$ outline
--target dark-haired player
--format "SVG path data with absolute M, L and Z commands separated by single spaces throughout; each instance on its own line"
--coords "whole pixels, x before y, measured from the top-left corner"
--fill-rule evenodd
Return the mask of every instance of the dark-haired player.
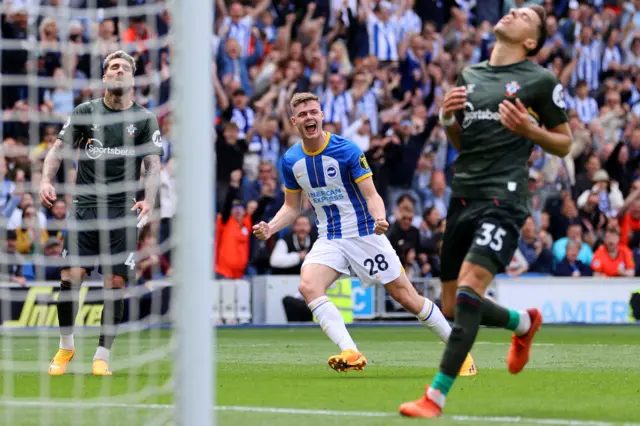
M 52 182 L 68 147 L 78 151 L 77 179 L 73 201 L 73 213 L 69 231 L 65 237 L 63 255 L 69 264 L 61 272 L 61 288 L 57 311 L 61 334 L 59 348 L 49 367 L 49 375 L 63 375 L 75 353 L 73 326 L 75 317 L 72 288 L 80 286 L 97 261 L 105 278 L 104 306 L 101 319 L 101 331 L 92 369 L 94 375 L 112 375 L 108 363 L 111 346 L 116 334 L 116 328 L 123 316 L 124 304 L 121 292 L 135 268 L 136 236 L 136 211 L 140 226 L 148 216 L 155 200 L 160 169 L 160 156 L 163 152 L 160 132 L 155 115 L 132 101 L 135 67 L 134 59 L 122 50 L 106 56 L 103 66 L 103 79 L 106 89 L 104 97 L 78 105 L 59 133 L 58 138 L 45 160 L 39 198 L 44 205 L 49 208 L 56 199 L 56 192 Z M 145 199 L 136 202 L 135 195 L 143 161 L 145 168 Z
M 450 140 L 459 152 L 452 186 L 453 192 L 442 250 L 443 313 L 456 320 L 442 359 L 439 372 L 419 400 L 402 404 L 400 414 L 413 417 L 440 417 L 448 393 L 466 356 L 474 343 L 480 325 L 499 327 L 515 331 L 507 359 L 508 369 L 513 374 L 520 372 L 528 362 L 531 343 L 542 322 L 542 315 L 538 309 L 519 312 L 502 307 L 485 298 L 484 294 L 495 274 L 501 272 L 510 261 L 516 249 L 520 230 L 528 214 L 526 206 L 527 193 L 528 159 L 534 145 L 538 145 L 549 153 L 563 157 L 571 150 L 572 138 L 567 121 L 562 86 L 553 75 L 526 58 L 536 55 L 545 40 L 545 12 L 540 6 L 514 9 L 499 21 L 494 29 L 497 41 L 489 61 L 468 67 L 462 71 L 455 88 L 447 93 L 440 116 Z

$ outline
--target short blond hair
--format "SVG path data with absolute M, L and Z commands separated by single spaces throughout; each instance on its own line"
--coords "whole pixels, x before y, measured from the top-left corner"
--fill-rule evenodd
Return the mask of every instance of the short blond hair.
M 308 92 L 301 92 L 294 94 L 290 102 L 290 106 L 293 113 L 298 105 L 308 102 L 313 101 L 319 102 L 319 97 L 312 93 Z
M 136 65 L 135 61 L 132 56 L 121 50 L 118 50 L 108 55 L 105 59 L 103 63 L 103 73 L 106 73 L 111 61 L 115 59 L 123 59 L 128 62 L 132 69 L 132 74 L 136 75 L 135 74 L 136 70 Z

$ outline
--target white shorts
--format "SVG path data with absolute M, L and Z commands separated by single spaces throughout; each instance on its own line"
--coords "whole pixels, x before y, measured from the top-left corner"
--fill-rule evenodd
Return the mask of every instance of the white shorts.
M 302 266 L 309 264 L 320 264 L 325 265 L 345 275 L 358 277 L 364 287 L 379 284 L 385 285 L 399 277 L 403 271 L 402 265 L 395 251 L 386 236 L 373 234 L 368 236 L 342 239 L 318 239 L 314 244 L 311 250 L 306 256 Z

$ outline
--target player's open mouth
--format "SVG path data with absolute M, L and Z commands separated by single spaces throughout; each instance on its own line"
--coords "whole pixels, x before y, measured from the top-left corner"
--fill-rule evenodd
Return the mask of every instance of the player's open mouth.
M 316 123 L 307 123 L 305 126 L 305 130 L 309 133 L 314 133 L 317 127 Z

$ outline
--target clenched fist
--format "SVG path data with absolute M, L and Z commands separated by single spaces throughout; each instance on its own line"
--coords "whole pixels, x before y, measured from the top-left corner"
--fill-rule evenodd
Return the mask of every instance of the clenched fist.
M 388 221 L 387 223 L 386 219 L 382 218 L 383 219 L 376 219 L 374 229 L 374 233 L 378 235 L 382 235 L 383 234 L 388 230 L 389 226 Z
M 265 240 L 269 239 L 272 233 L 269 224 L 264 222 L 265 221 L 262 221 L 254 226 L 253 227 L 253 234 L 260 240 Z

